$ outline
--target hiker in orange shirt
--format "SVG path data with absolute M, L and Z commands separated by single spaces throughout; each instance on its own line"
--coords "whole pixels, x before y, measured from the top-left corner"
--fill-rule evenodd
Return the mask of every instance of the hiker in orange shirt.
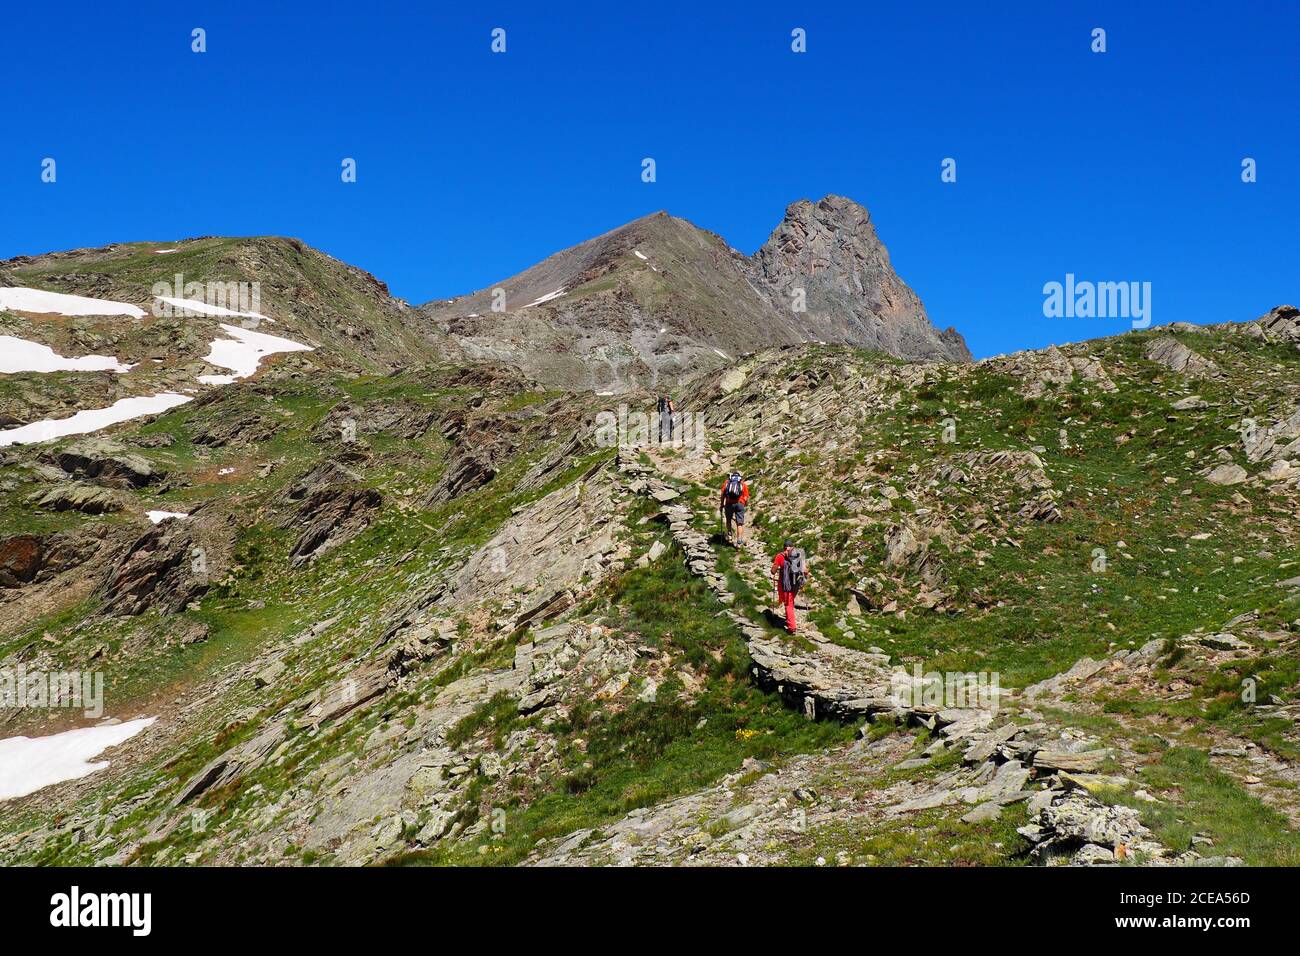
M 727 540 L 738 547 L 743 543 L 746 505 L 749 498 L 749 488 L 739 472 L 732 471 L 722 487 L 719 510 L 725 521 Z M 735 537 L 733 542 L 733 522 L 735 527 Z
M 786 628 L 790 634 L 795 634 L 797 625 L 795 607 L 795 596 L 807 583 L 810 577 L 802 549 L 794 547 L 794 542 L 786 539 L 782 552 L 778 552 L 773 561 L 772 568 L 773 581 L 779 601 L 784 608 Z

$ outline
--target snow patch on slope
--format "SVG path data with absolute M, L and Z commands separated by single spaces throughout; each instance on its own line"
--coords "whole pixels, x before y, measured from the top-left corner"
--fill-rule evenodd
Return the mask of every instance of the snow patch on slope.
M 312 347 L 287 339 L 256 332 L 222 323 L 221 329 L 233 338 L 214 340 L 205 361 L 213 365 L 232 370 L 233 375 L 199 375 L 199 381 L 204 384 L 231 384 L 235 379 L 248 377 L 255 373 L 262 358 L 272 354 L 303 351 L 313 351 Z
M 51 292 L 24 287 L 0 288 L 0 308 L 39 314 L 54 313 L 69 316 L 127 315 L 136 318 L 144 318 L 146 311 L 135 305 L 68 294 Z
M 183 513 L 158 510 L 151 510 L 146 512 L 146 515 L 153 524 L 157 524 L 164 520 L 173 519 L 185 519 L 189 517 L 188 513 Z
M 121 399 L 107 408 L 82 410 L 67 418 L 41 421 L 0 431 L 0 447 L 20 443 L 38 443 L 69 435 L 93 432 L 117 423 L 166 411 L 181 404 L 191 401 L 191 397 L 171 392 L 166 392 L 155 395 Z
M 86 776 L 109 766 L 109 761 L 91 762 L 100 753 L 129 739 L 155 722 L 156 718 L 142 718 L 122 723 L 77 729 L 46 737 L 30 738 L 22 736 L 0 740 L 0 800 L 22 797 L 54 784 Z
M 524 307 L 528 308 L 548 302 L 565 294 L 566 290 L 564 287 L 542 296 Z
M 177 310 L 180 315 L 197 314 L 231 318 L 254 318 L 270 322 L 274 321 L 259 313 L 253 312 L 240 312 L 209 304 L 199 300 L 179 298 L 158 295 L 157 300 L 166 304 Z
M 25 372 L 86 371 L 111 371 L 121 373 L 126 372 L 133 366 L 121 363 L 112 356 L 90 355 L 74 358 L 68 358 L 61 356 L 48 346 L 12 336 L 0 336 L 0 374 L 9 374 Z

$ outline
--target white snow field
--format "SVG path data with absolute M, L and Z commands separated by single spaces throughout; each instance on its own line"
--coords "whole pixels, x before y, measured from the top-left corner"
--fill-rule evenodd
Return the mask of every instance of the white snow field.
M 0 287 L 0 307 L 10 310 L 40 314 L 54 313 L 69 316 L 90 316 L 125 315 L 142 319 L 146 314 L 145 310 L 134 305 L 68 294 L 43 291 L 24 287 Z
M 68 358 L 61 356 L 48 346 L 12 336 L 0 336 L 0 375 L 24 372 L 86 371 L 101 371 L 126 372 L 133 366 L 121 363 L 112 356 L 90 355 L 74 358 Z
M 21 443 L 38 443 L 69 435 L 90 433 L 123 421 L 163 412 L 193 399 L 189 396 L 168 392 L 153 395 L 121 399 L 107 408 L 82 410 L 67 418 L 40 421 L 0 431 L 0 447 Z
M 563 295 L 566 291 L 564 287 L 544 295 L 523 307 L 525 308 L 532 307 L 550 301 Z
M 255 318 L 270 322 L 271 320 L 262 314 L 254 312 L 240 312 L 209 304 L 199 300 L 159 296 L 156 300 L 166 303 L 174 309 L 179 310 L 182 315 L 189 313 L 231 318 Z
M 257 369 L 261 359 L 270 354 L 303 351 L 313 351 L 312 347 L 286 339 L 229 325 L 223 323 L 220 328 L 233 338 L 214 340 L 205 361 L 210 364 L 233 370 L 234 375 L 201 375 L 198 380 L 204 384 L 220 385 L 232 383 L 236 379 L 251 376 Z
M 107 408 L 81 410 L 67 418 L 44 420 L 0 431 L 0 447 L 21 443 L 39 443 L 70 435 L 90 433 L 127 420 L 163 412 L 192 400 L 192 396 L 170 392 L 122 399 Z M 271 354 L 314 350 L 309 346 L 286 339 L 222 323 L 221 328 L 229 337 L 212 341 L 206 362 L 232 371 L 230 375 L 200 375 L 200 384 L 225 385 L 255 373 L 262 358 Z M 112 357 L 94 355 L 70 359 L 59 355 L 47 346 L 10 336 L 0 336 L 0 373 L 30 371 L 95 370 L 127 371 L 131 366 L 122 364 Z M 127 304 L 24 288 L 0 288 L 0 307 L 27 312 L 73 315 L 128 315 L 143 318 L 145 311 Z M 169 305 L 205 314 L 264 319 L 259 314 L 235 312 L 196 300 L 158 297 Z
M 146 512 L 146 515 L 153 524 L 157 524 L 164 520 L 173 519 L 185 519 L 189 517 L 188 513 L 173 512 L 160 510 L 151 510 Z
M 30 738 L 21 736 L 0 740 L 0 800 L 12 799 L 30 794 L 53 784 L 86 776 L 109 766 L 108 760 L 92 763 L 92 759 L 108 748 L 126 741 L 153 723 L 157 718 L 141 718 L 123 723 L 77 729 L 46 737 Z

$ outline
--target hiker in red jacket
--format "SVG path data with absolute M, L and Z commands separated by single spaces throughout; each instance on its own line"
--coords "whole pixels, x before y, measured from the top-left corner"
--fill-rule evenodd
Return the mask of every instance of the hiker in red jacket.
M 727 540 L 733 543 L 733 522 L 735 527 L 735 535 L 734 542 L 737 547 L 743 543 L 746 505 L 749 499 L 749 490 L 740 473 L 733 471 L 728 477 L 722 486 L 719 510 L 725 520 Z
M 786 539 L 783 550 L 775 556 L 772 566 L 773 581 L 779 602 L 784 606 L 786 628 L 790 634 L 795 634 L 797 625 L 795 607 L 795 599 L 797 594 L 808 581 L 809 576 L 803 551 L 795 547 L 793 541 Z

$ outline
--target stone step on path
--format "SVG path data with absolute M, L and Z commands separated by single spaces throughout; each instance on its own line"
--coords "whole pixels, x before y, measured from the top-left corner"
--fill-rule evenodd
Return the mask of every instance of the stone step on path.
M 772 555 L 767 554 L 761 543 L 748 536 L 741 545 L 735 547 L 736 555 L 736 567 L 756 594 L 769 596 L 773 602 L 764 607 L 765 618 L 775 627 L 784 629 L 784 610 L 776 601 L 771 572 Z M 830 642 L 811 619 L 811 614 L 816 606 L 807 593 L 800 593 L 795 600 L 798 619 L 798 632 L 802 637 L 819 644 Z
M 738 566 L 757 594 L 768 596 L 771 603 L 764 606 L 765 616 L 776 626 L 784 628 L 784 609 L 778 602 L 771 571 L 773 556 L 766 553 L 762 546 L 747 539 L 743 549 L 738 549 Z M 808 617 L 814 606 L 806 593 L 800 593 L 796 599 L 799 632 L 809 639 L 820 642 L 828 640 Z
M 629 487 L 659 503 L 663 508 L 656 517 L 663 519 L 668 526 L 670 535 L 686 555 L 686 566 L 691 573 L 703 579 L 720 601 L 729 606 L 734 603 L 735 597 L 727 587 L 724 576 L 717 570 L 717 557 L 709 543 L 709 537 L 693 527 L 694 514 L 689 506 L 681 500 L 682 495 L 656 474 L 653 469 L 634 459 L 626 457 L 621 450 L 616 465 L 621 472 L 635 478 Z

